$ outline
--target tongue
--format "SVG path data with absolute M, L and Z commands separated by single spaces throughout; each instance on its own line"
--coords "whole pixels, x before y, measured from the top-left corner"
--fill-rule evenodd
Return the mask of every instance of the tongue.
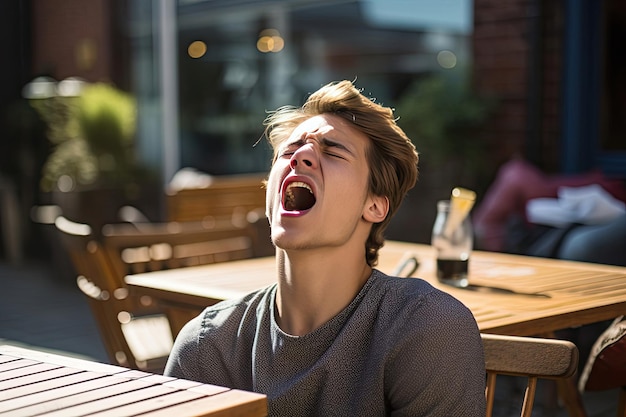
M 301 211 L 309 209 L 314 205 L 316 200 L 314 196 L 308 189 L 300 187 L 293 187 L 288 190 L 287 195 L 285 203 L 285 209 L 292 211 Z

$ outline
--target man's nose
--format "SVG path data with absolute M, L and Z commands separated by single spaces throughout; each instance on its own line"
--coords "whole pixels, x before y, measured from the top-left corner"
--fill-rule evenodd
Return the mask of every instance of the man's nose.
M 317 157 L 316 152 L 312 143 L 308 143 L 295 151 L 290 161 L 290 166 L 293 170 L 297 167 L 303 168 L 304 167 L 308 167 L 312 168 L 317 166 Z

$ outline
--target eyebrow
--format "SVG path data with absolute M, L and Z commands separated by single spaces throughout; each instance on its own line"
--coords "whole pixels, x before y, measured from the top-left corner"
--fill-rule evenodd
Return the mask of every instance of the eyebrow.
M 356 155 L 354 151 L 346 146 L 344 144 L 328 138 L 327 137 L 323 137 L 319 139 L 320 146 L 321 145 L 324 147 L 335 148 L 344 151 L 353 156 Z M 298 147 L 303 146 L 306 142 L 306 138 L 302 137 L 295 140 L 288 142 L 284 144 L 283 149 L 287 149 L 293 146 L 297 146 Z
M 354 155 L 354 152 L 343 144 L 339 142 L 334 141 L 324 137 L 321 140 L 322 144 L 327 147 L 331 147 L 340 149 L 344 151 L 345 151 L 351 155 Z

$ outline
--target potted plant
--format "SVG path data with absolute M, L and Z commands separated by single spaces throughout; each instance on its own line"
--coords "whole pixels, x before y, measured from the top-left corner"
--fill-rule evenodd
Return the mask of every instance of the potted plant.
M 118 208 L 136 199 L 140 189 L 140 184 L 150 178 L 150 174 L 138 161 L 135 155 L 134 143 L 136 130 L 136 101 L 131 95 L 107 83 L 88 83 L 75 79 L 70 79 L 59 82 L 54 94 L 49 94 L 43 99 L 31 98 L 31 102 L 47 125 L 47 136 L 53 147 L 43 167 L 40 185 L 42 190 L 53 194 L 52 200 L 62 208 L 64 214 L 78 221 L 87 221 L 98 230 L 100 225 L 114 220 Z

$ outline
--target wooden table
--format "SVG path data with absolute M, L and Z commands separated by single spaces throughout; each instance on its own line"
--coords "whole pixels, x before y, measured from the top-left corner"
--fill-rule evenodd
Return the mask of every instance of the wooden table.
M 43 413 L 47 416 L 109 416 L 140 415 L 148 417 L 223 416 L 267 416 L 267 401 L 265 395 L 152 374 L 70 357 L 5 345 L 0 347 L 0 414 L 14 417 L 38 415 Z
M 410 253 L 418 258 L 421 267 L 412 275 L 424 278 L 435 286 L 451 294 L 468 306 L 475 316 L 481 332 L 511 335 L 544 335 L 562 329 L 610 319 L 626 313 L 626 268 L 603 265 L 479 251 L 473 251 L 469 268 L 470 284 L 495 286 L 515 291 L 541 294 L 536 296 L 504 293 L 500 291 L 459 289 L 438 283 L 435 277 L 435 256 L 433 248 L 427 245 L 390 241 L 381 249 L 378 269 L 390 274 L 402 259 Z M 276 281 L 275 257 L 268 257 L 126 276 L 126 281 L 133 291 L 151 296 L 158 302 L 169 308 L 176 333 L 184 323 L 205 307 L 221 300 L 239 296 Z
M 403 259 L 414 255 L 419 261 L 420 267 L 412 276 L 421 277 L 460 300 L 473 312 L 481 332 L 525 336 L 548 336 L 561 329 L 607 320 L 626 313 L 626 268 L 612 266 L 488 252 L 474 251 L 470 259 L 469 278 L 472 289 L 459 289 L 439 283 L 436 278 L 434 249 L 427 245 L 389 241 L 381 250 L 378 269 L 391 274 Z M 274 257 L 268 257 L 126 276 L 126 281 L 133 291 L 151 296 L 167 309 L 175 334 L 190 319 L 207 306 L 228 298 L 237 297 L 276 281 L 276 265 Z M 586 413 L 573 381 L 565 381 L 560 390 L 571 416 L 585 417 Z

